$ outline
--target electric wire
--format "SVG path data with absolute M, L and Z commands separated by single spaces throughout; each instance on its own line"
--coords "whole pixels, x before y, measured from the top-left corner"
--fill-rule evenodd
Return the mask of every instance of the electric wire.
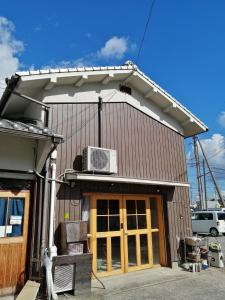
M 135 62 L 137 65 L 140 57 L 140 56 L 143 46 L 146 35 L 150 21 L 152 16 L 154 5 L 156 1 L 157 0 L 153 0 L 151 3 L 147 18 L 147 19 L 144 30 L 140 44 L 136 60 L 135 61 Z

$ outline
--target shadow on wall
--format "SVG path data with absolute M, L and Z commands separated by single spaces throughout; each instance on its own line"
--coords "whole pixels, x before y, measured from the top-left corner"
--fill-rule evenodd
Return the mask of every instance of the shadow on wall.
M 73 169 L 77 171 L 82 171 L 82 155 L 77 155 L 75 158 L 74 162 L 73 163 Z

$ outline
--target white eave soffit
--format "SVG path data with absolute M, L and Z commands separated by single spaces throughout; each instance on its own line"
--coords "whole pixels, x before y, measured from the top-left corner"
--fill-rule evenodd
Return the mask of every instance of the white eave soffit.
M 159 106 L 163 113 L 168 114 L 178 122 L 184 130 L 184 136 L 188 136 L 200 133 L 208 130 L 207 126 L 203 123 L 179 102 L 144 74 L 139 69 L 129 66 L 121 67 L 105 67 L 85 68 L 63 69 L 58 69 L 23 72 L 17 74 L 21 76 L 21 78 L 18 89 L 21 87 L 24 89 L 29 81 L 29 88 L 34 87 L 41 88 L 47 91 L 51 90 L 55 85 L 72 85 L 76 88 L 81 87 L 84 83 L 97 82 L 105 85 L 112 81 L 120 81 L 125 83 L 123 84 L 130 84 L 142 94 L 145 99 L 151 99 L 155 104 Z

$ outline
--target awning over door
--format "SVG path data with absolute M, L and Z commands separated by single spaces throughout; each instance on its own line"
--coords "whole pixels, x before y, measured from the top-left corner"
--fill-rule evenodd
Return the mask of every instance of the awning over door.
M 186 182 L 182 182 L 162 181 L 145 179 L 139 178 L 121 177 L 106 175 L 87 174 L 81 173 L 74 173 L 70 172 L 65 174 L 65 180 L 68 181 L 74 181 L 78 180 L 85 181 L 93 181 L 122 183 L 127 183 L 140 184 L 147 185 L 168 186 L 173 186 L 188 187 L 191 185 L 190 184 Z

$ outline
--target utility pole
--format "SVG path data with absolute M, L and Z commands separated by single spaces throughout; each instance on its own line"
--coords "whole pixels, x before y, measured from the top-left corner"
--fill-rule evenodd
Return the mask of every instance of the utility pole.
M 208 209 L 207 196 L 207 192 L 206 177 L 205 165 L 205 161 L 203 158 L 203 172 L 204 186 L 204 193 L 205 207 L 207 211 Z
M 211 169 L 207 159 L 204 151 L 200 141 L 198 138 L 199 137 L 195 137 L 198 142 L 198 143 L 200 147 L 205 161 L 207 166 L 212 179 L 215 187 L 218 194 L 219 198 L 220 201 L 223 206 L 224 208 L 225 206 L 225 201 L 224 201 L 218 185 L 214 176 Z
M 198 149 L 197 141 L 197 137 L 195 136 L 193 137 L 194 147 L 194 152 L 196 164 L 197 177 L 198 185 L 198 190 L 200 205 L 200 209 L 202 209 L 204 208 L 203 201 L 203 195 L 202 186 L 200 170 L 200 163 Z

